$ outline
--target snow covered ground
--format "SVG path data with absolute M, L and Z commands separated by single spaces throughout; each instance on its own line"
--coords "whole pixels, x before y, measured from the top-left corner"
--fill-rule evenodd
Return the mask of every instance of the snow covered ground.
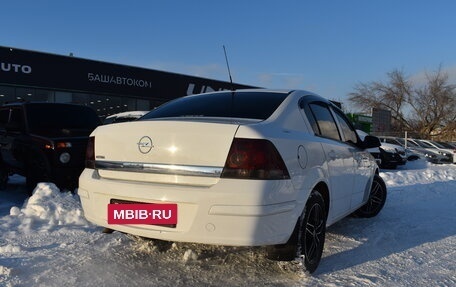
M 456 165 L 432 165 L 418 160 L 396 171 L 385 171 L 381 173 L 389 189 L 387 202 L 383 210 L 377 217 L 369 219 L 347 218 L 329 228 L 323 258 L 319 267 L 312 276 L 301 273 L 297 263 L 279 263 L 265 259 L 263 248 L 239 248 L 177 243 L 156 242 L 119 233 L 103 234 L 100 228 L 89 223 L 84 219 L 78 197 L 68 192 L 60 193 L 53 184 L 40 183 L 32 196 L 27 200 L 23 177 L 11 176 L 7 191 L 0 191 L 0 286 L 456 286 Z

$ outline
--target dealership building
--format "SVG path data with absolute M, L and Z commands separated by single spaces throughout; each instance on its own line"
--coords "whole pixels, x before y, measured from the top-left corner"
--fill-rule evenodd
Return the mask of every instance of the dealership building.
M 96 110 L 99 116 L 103 117 L 120 112 L 136 110 L 150 110 L 169 100 L 192 94 L 213 91 L 254 87 L 198 77 L 98 61 L 13 48 L 0 46 L 0 105 L 8 102 L 23 101 L 71 103 L 89 106 Z

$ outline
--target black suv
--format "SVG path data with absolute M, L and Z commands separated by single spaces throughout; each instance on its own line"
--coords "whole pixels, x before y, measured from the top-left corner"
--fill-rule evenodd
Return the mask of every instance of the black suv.
M 84 167 L 85 153 L 89 135 L 101 122 L 94 110 L 88 107 L 79 105 L 54 103 L 28 103 L 24 102 L 4 105 L 0 107 L 0 187 L 5 187 L 9 175 L 15 173 L 25 176 L 28 192 L 32 192 L 38 182 L 45 181 L 53 182 L 61 188 L 73 189 L 77 186 L 78 178 Z

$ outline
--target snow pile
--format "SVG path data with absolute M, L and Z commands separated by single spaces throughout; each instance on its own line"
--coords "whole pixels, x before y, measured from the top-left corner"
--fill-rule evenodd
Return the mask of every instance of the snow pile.
M 61 192 L 53 183 L 39 183 L 36 188 L 32 196 L 26 201 L 21 209 L 17 207 L 12 207 L 10 211 L 10 216 L 9 225 L 18 225 L 18 230 L 24 233 L 33 233 L 37 231 L 46 232 L 57 226 L 80 225 L 88 225 L 88 222 L 85 220 L 78 198 L 70 192 Z
M 451 165 L 437 165 L 429 163 L 423 160 L 418 160 L 416 161 L 407 163 L 406 170 L 398 170 L 394 171 L 382 172 L 381 175 L 388 187 L 405 186 L 413 185 L 418 184 L 427 184 L 435 182 L 443 182 L 456 180 L 456 169 L 451 167 Z

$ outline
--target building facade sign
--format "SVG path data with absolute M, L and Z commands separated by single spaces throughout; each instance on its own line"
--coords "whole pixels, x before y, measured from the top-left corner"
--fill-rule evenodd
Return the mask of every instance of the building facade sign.
M 179 74 L 148 69 L 109 63 L 90 60 L 68 56 L 64 56 L 4 47 L 0 47 L 0 85 L 10 85 L 59 90 L 125 96 L 140 98 L 155 98 L 167 100 L 187 95 L 201 92 L 222 90 L 231 88 L 231 84 L 227 82 Z M 234 84 L 234 88 L 255 88 L 251 86 Z

